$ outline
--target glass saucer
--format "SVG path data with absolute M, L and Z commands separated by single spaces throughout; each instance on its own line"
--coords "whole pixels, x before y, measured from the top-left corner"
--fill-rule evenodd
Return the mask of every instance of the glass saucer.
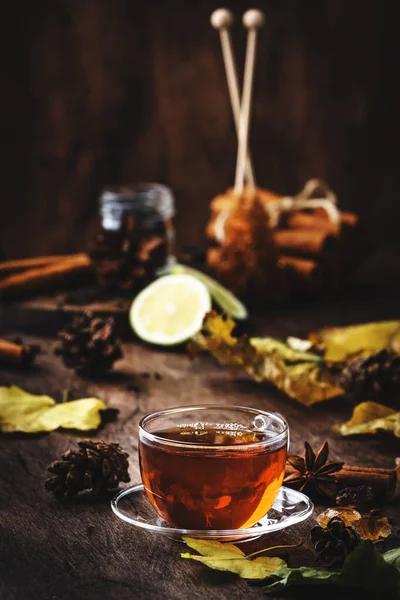
M 272 508 L 260 521 L 250 528 L 226 530 L 197 530 L 174 527 L 165 522 L 157 513 L 146 496 L 143 485 L 140 484 L 123 490 L 116 495 L 111 502 L 111 507 L 116 516 L 134 526 L 178 540 L 184 536 L 223 541 L 245 541 L 254 539 L 262 535 L 289 527 L 306 519 L 312 514 L 314 508 L 310 499 L 302 493 L 285 487 L 281 487 Z

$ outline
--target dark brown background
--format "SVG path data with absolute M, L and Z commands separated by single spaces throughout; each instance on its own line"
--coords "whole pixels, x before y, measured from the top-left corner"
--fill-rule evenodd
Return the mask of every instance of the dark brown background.
M 1 203 L 0 244 L 6 257 L 73 251 L 83 248 L 94 227 L 98 192 L 107 183 L 153 180 L 172 185 L 178 205 L 177 225 L 180 244 L 202 243 L 209 199 L 233 183 L 236 144 L 217 33 L 209 25 L 209 14 L 219 3 L 208 0 L 196 3 L 173 0 L 42 0 L 19 2 L 2 2 L 2 67 L 0 159 Z M 252 147 L 259 184 L 282 193 L 296 193 L 309 177 L 325 178 L 338 194 L 342 206 L 362 212 L 378 246 L 396 239 L 400 213 L 397 175 L 399 158 L 398 89 L 399 41 L 397 0 L 270 0 L 253 4 L 265 10 L 267 25 L 261 36 L 256 76 Z M 242 66 L 245 36 L 238 22 L 234 29 L 236 52 Z M 229 1 L 238 18 L 249 5 L 242 0 Z

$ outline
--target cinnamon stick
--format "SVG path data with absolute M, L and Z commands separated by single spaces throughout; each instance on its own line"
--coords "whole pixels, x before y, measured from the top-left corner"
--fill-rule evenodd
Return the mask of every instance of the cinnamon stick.
M 312 277 L 317 267 L 317 261 L 313 260 L 298 258 L 292 256 L 282 255 L 278 261 L 278 267 L 288 267 L 295 271 L 304 278 L 308 278 Z
M 356 487 L 362 485 L 371 487 L 374 495 L 374 501 L 383 503 L 389 501 L 394 495 L 396 489 L 397 479 L 396 469 L 392 469 L 370 468 L 344 465 L 341 470 L 335 473 L 332 477 L 336 483 L 336 488 L 335 495 L 339 491 L 347 487 Z M 287 462 L 286 469 L 286 475 L 295 473 L 297 471 Z
M 316 216 L 312 214 L 301 212 L 291 212 L 283 216 L 283 226 L 289 229 L 317 230 L 326 232 L 328 234 L 337 235 L 341 226 L 341 222 L 333 223 L 329 220 L 325 218 Z
M 320 284 L 320 275 L 317 261 L 306 259 L 283 255 L 278 259 L 277 266 L 279 268 L 288 268 L 292 274 L 297 277 L 296 281 L 310 282 L 315 279 L 312 286 Z M 222 252 L 220 248 L 214 248 L 209 248 L 207 252 L 207 263 L 209 267 L 220 273 L 225 270 L 226 267 L 223 263 Z
M 36 345 L 30 345 L 18 344 L 4 339 L 0 339 L 0 363 L 5 363 L 25 367 L 32 363 L 37 355 L 40 351 L 40 346 Z
M 325 231 L 309 229 L 289 229 L 285 230 L 278 230 L 273 233 L 273 239 L 277 248 L 281 253 L 296 256 L 320 256 L 326 250 L 333 248 L 336 244 L 336 238 Z
M 222 250 L 219 248 L 212 247 L 214 248 L 209 248 L 206 254 L 206 261 L 208 266 L 218 269 L 218 267 L 221 267 L 222 255 Z
M 335 474 L 338 485 L 338 490 L 348 487 L 354 487 L 362 485 L 367 485 L 372 488 L 376 499 L 384 501 L 390 500 L 394 495 L 396 489 L 397 479 L 396 469 L 390 469 L 372 468 L 349 466 L 344 465 L 341 471 Z
M 316 214 L 316 210 L 311 213 L 300 211 L 289 212 L 284 215 L 282 219 L 282 225 L 284 228 L 295 229 L 315 229 L 326 232 L 332 235 L 337 235 L 344 224 L 353 227 L 356 225 L 358 218 L 354 213 L 341 212 L 339 222 L 335 223 L 329 220 L 326 214 Z
M 356 214 L 348 211 L 340 211 L 340 220 L 342 224 L 346 224 L 351 226 L 355 226 L 358 222 L 359 218 Z M 328 217 L 325 209 L 321 207 L 313 208 L 313 213 L 316 218 L 320 218 L 327 219 Z
M 358 223 L 359 219 L 359 218 L 355 213 L 343 211 L 340 214 L 340 220 L 342 224 L 345 224 L 350 226 L 354 226 Z
M 76 254 L 74 255 L 58 255 L 35 257 L 17 259 L 0 262 L 0 277 L 1 277 L 32 268 L 36 268 L 59 262 L 63 260 L 70 260 L 78 256 L 82 256 L 82 254 Z
M 0 281 L 0 299 L 21 297 L 29 293 L 40 293 L 46 290 L 55 288 L 81 280 L 83 276 L 91 275 L 94 273 L 90 258 L 85 254 L 78 254 L 68 259 L 64 259 L 46 266 L 34 268 L 15 274 L 9 276 Z

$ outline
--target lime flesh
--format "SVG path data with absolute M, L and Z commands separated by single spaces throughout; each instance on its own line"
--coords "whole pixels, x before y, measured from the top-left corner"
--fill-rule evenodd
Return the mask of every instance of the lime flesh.
M 185 274 L 173 274 L 161 277 L 148 286 L 136 297 L 131 306 L 129 317 L 132 328 L 141 339 L 151 343 L 166 346 L 178 344 L 187 340 L 200 330 L 205 314 L 211 309 L 211 301 L 209 292 L 204 284 L 192 276 Z

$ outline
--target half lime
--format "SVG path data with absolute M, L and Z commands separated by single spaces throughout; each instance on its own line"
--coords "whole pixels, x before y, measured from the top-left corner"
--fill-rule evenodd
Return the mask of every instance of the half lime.
M 154 344 L 165 346 L 175 345 L 186 341 L 201 329 L 205 314 L 211 309 L 211 298 L 206 286 L 202 282 L 188 274 L 170 274 L 162 277 L 154 281 L 138 294 L 131 306 L 129 316 L 131 326 L 135 332 L 141 339 Z

